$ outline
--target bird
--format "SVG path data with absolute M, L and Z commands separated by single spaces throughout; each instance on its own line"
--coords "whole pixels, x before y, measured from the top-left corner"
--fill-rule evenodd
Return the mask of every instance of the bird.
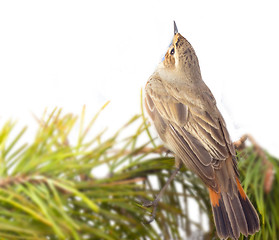
M 238 239 L 241 233 L 246 236 L 256 233 L 260 228 L 260 224 L 258 214 L 241 186 L 240 177 L 237 167 L 237 160 L 236 151 L 221 113 L 217 107 L 216 101 L 212 93 L 202 78 L 198 59 L 194 49 L 190 43 L 178 31 L 175 21 L 174 22 L 174 35 L 171 43 L 164 57 L 148 80 L 145 87 L 144 102 L 146 110 L 160 138 L 168 149 L 174 153 L 176 169 L 167 183 L 168 184 L 175 176 L 183 164 L 190 170 L 196 174 L 208 188 L 217 234 L 220 239 Z M 161 191 L 154 201 L 145 205 L 154 207 L 151 221 L 155 219 L 157 204 L 163 192 Z

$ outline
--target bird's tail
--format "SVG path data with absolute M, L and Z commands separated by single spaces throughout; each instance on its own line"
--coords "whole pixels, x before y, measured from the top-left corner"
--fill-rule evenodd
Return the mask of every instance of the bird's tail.
M 238 194 L 234 194 L 232 195 L 226 192 L 217 193 L 213 190 L 209 188 L 210 198 L 213 211 L 214 219 L 217 231 L 218 236 L 222 239 L 226 239 L 230 237 L 232 239 L 238 239 L 241 233 L 247 236 L 253 234 L 258 231 L 260 227 L 258 214 L 251 203 L 244 191 L 238 179 L 236 179 Z

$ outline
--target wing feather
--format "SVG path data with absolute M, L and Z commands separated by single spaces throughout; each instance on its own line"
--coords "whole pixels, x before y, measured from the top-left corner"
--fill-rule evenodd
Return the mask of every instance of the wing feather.
M 194 100 L 187 101 L 187 98 L 181 98 L 177 91 L 172 91 L 163 83 L 158 75 L 152 75 L 146 86 L 145 101 L 147 110 L 154 123 L 156 129 L 160 137 L 166 144 L 182 161 L 186 166 L 200 176 L 205 184 L 216 190 L 215 171 L 220 165 L 219 162 L 224 160 L 228 157 L 229 153 L 234 151 L 223 119 L 216 106 L 211 109 L 218 111 L 213 113 L 204 110 L 201 106 L 205 106 L 209 104 L 215 104 L 215 99 L 208 99 L 204 102 L 199 102 L 198 106 L 193 106 Z M 212 93 L 207 93 L 204 97 L 213 98 Z M 218 119 L 220 115 L 221 120 Z

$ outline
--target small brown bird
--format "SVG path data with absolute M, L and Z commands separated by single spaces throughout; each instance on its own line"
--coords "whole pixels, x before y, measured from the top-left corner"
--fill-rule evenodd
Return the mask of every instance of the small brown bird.
M 233 239 L 238 239 L 241 233 L 247 236 L 258 231 L 260 227 L 258 215 L 243 189 L 240 182 L 237 167 L 235 148 L 231 140 L 224 120 L 216 105 L 215 98 L 207 86 L 202 79 L 198 59 L 192 46 L 178 31 L 174 22 L 174 35 L 172 43 L 167 51 L 163 60 L 149 79 L 145 88 L 145 103 L 147 111 L 152 120 L 159 135 L 164 143 L 175 155 L 175 159 L 177 168 L 170 180 L 174 178 L 180 167 L 181 163 L 198 175 L 208 188 L 216 227 L 218 236 L 222 239 L 232 238 Z M 152 204 L 156 210 L 156 205 L 162 193 L 160 193 Z M 153 213 L 153 220 L 156 214 Z

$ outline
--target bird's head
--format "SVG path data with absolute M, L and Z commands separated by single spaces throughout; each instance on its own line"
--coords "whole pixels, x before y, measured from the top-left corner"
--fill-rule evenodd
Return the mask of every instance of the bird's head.
M 182 72 L 187 73 L 187 75 L 196 75 L 198 72 L 200 75 L 200 69 L 198 59 L 194 50 L 190 43 L 179 33 L 175 21 L 174 23 L 174 36 L 172 42 L 169 47 L 163 59 L 162 64 L 165 69 L 166 70 Z

